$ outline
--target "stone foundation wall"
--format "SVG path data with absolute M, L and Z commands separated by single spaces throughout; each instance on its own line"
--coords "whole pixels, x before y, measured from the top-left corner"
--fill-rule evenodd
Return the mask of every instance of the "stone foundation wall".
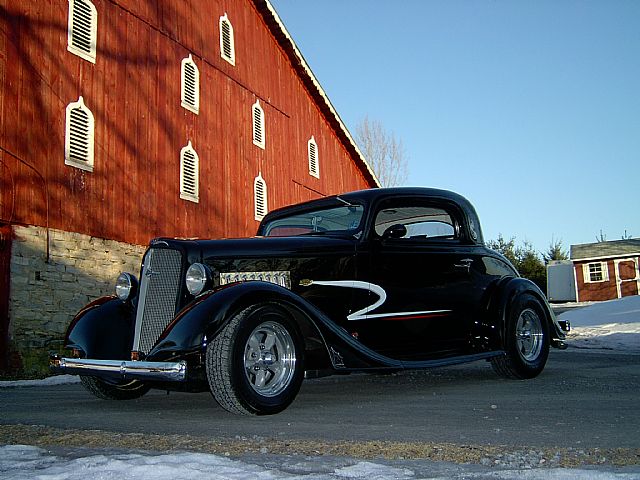
M 46 244 L 47 235 L 45 228 L 14 226 L 11 256 L 11 281 L 9 305 L 9 339 L 14 359 L 14 370 L 25 376 L 41 375 L 47 373 L 47 352 L 61 350 L 66 329 L 75 314 L 89 302 L 101 296 L 114 294 L 115 281 L 120 272 L 127 271 L 138 276 L 142 257 L 146 247 L 92 237 L 76 233 L 57 230 L 49 230 L 49 257 L 47 261 Z

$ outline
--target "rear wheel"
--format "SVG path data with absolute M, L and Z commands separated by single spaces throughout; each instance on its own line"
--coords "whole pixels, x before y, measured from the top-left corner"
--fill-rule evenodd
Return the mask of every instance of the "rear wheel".
M 120 381 L 113 381 L 90 376 L 80 376 L 81 382 L 84 388 L 97 397 L 102 399 L 111 400 L 129 400 L 139 398 L 148 392 L 150 387 L 141 382 L 136 380 Z
M 538 299 L 527 293 L 518 297 L 513 304 L 507 320 L 505 344 L 505 355 L 493 358 L 491 361 L 494 371 L 500 375 L 507 378 L 524 379 L 533 378 L 542 372 L 547 361 L 549 350 L 549 339 L 548 326 L 542 305 Z
M 292 402 L 299 390 L 303 377 L 303 343 L 297 327 L 286 310 L 275 304 L 266 303 L 250 307 L 237 314 L 207 347 L 206 362 L 207 377 L 212 395 L 221 406 L 232 413 L 255 415 L 273 414 L 282 411 Z

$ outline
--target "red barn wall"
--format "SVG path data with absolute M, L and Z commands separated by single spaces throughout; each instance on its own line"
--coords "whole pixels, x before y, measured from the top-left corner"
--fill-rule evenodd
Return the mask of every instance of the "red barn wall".
M 253 235 L 258 225 L 254 217 L 253 183 L 259 172 L 267 183 L 268 209 L 324 195 L 375 186 L 375 181 L 325 102 L 300 64 L 263 0 L 194 0 L 168 1 L 92 0 L 97 10 L 97 52 L 95 65 L 67 51 L 69 0 L 1 0 L 0 5 L 0 224 L 9 243 L 0 258 L 0 297 L 9 300 L 0 306 L 0 369 L 39 375 L 46 373 L 48 352 L 61 348 L 65 329 L 76 312 L 92 299 L 113 292 L 113 281 L 121 270 L 137 272 L 144 245 L 157 236 L 212 237 Z M 95 118 L 94 171 L 87 172 L 64 164 L 66 107 L 81 96 Z M 199 156 L 199 204 L 179 199 L 180 150 L 190 142 Z M 181 61 L 191 53 L 200 73 L 200 111 L 197 115 L 180 106 Z M 220 58 L 219 18 L 226 13 L 234 29 L 236 66 Z M 266 149 L 252 145 L 252 106 L 258 99 L 264 109 Z M 313 134 L 318 146 L 320 179 L 308 175 L 307 142 Z
M 252 2 L 246 0 L 157 2 L 94 0 L 98 13 L 98 45 L 95 65 L 67 51 L 68 0 L 29 2 L 9 0 L 3 1 L 0 68 L 2 150 L 0 154 L 0 220 L 27 225 L 37 225 L 143 245 L 157 235 L 210 237 L 250 235 L 257 227 L 253 212 L 253 181 L 260 171 L 267 184 L 269 209 L 318 196 L 374 186 L 359 160 L 350 154 L 321 110 Z M 95 118 L 95 169 L 91 173 L 64 165 L 65 108 L 81 96 Z M 179 153 L 190 140 L 200 159 L 200 200 L 198 204 L 179 199 Z M 200 113 L 195 115 L 180 106 L 180 61 L 191 53 L 200 71 Z M 234 28 L 236 63 L 235 67 L 220 58 L 218 20 L 226 12 Z M 265 112 L 265 151 L 252 144 L 251 107 L 258 98 Z M 320 180 L 308 175 L 307 140 L 313 135 L 317 142 L 320 161 Z

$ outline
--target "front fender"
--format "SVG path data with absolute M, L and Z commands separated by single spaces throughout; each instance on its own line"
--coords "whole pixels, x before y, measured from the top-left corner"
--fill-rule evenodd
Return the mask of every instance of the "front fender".
M 131 304 L 125 303 L 113 296 L 99 298 L 85 307 L 75 316 L 67 330 L 65 344 L 67 348 L 79 350 L 84 358 L 99 359 L 121 359 L 126 360 L 130 359 L 134 331 L 135 317 L 135 312 Z
M 188 353 L 203 352 L 207 343 L 219 333 L 237 313 L 252 305 L 268 302 L 276 302 L 288 310 L 296 321 L 305 340 L 307 369 L 338 368 L 338 369 L 399 368 L 401 363 L 384 357 L 368 349 L 339 327 L 324 314 L 303 298 L 289 290 L 269 282 L 251 281 L 221 286 L 199 297 L 178 315 L 161 336 L 155 347 L 148 353 L 147 360 L 161 361 Z
M 191 304 L 181 311 L 167 327 L 152 350 L 147 354 L 147 359 L 159 360 L 168 358 L 176 354 L 194 353 L 204 350 L 208 341 L 216 336 L 226 325 L 236 313 L 251 305 L 268 301 L 275 301 L 282 300 L 293 295 L 289 290 L 267 282 L 252 281 L 232 284 L 221 286 L 205 293 L 194 300 Z

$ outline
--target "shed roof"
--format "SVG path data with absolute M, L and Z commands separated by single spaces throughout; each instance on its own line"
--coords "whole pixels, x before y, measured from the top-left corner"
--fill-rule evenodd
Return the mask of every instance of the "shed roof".
M 380 183 L 376 175 L 360 150 L 309 66 L 269 0 L 252 0 L 270 30 L 289 58 L 293 67 L 300 77 L 308 90 L 319 106 L 321 110 L 346 148 L 355 159 L 368 182 L 373 186 L 379 187 Z
M 570 250 L 570 256 L 571 260 L 575 260 L 594 259 L 610 257 L 623 256 L 633 254 L 640 254 L 640 238 L 632 239 L 591 243 L 587 244 L 571 245 Z

